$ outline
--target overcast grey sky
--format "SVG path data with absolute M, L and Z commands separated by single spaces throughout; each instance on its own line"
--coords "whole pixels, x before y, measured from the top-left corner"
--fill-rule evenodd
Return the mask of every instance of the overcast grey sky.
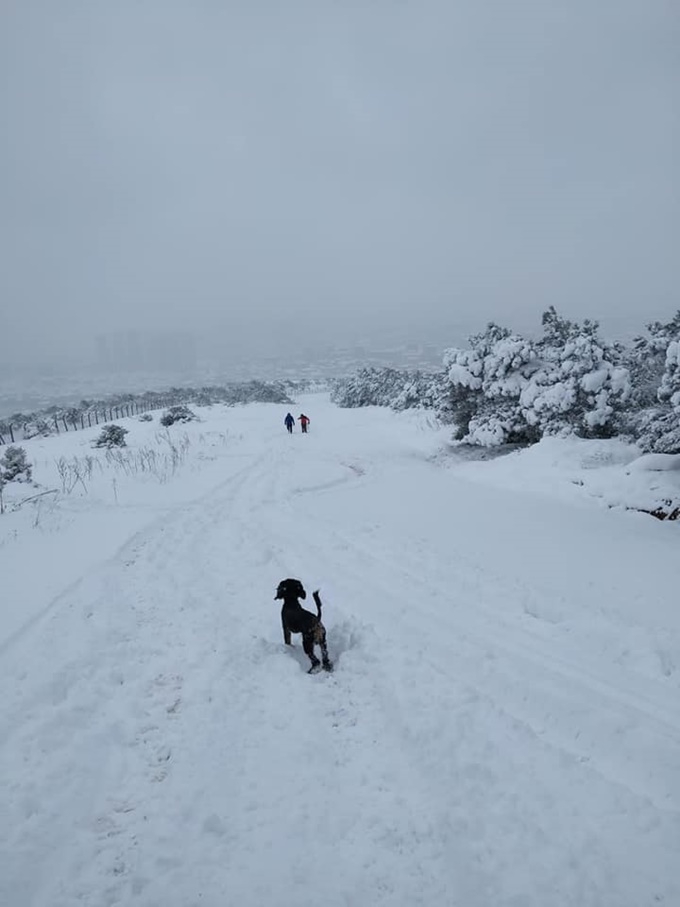
M 576 317 L 660 318 L 679 307 L 680 13 L 676 0 L 308 0 L 43 0 L 0 0 L 0 332 L 0 356 L 33 351 L 129 325 L 197 326 L 212 332 L 238 324 L 240 336 L 285 326 L 300 336 L 359 328 L 386 320 L 398 325 L 467 321 L 480 328 L 491 317 L 515 326 L 536 320 L 549 303 Z

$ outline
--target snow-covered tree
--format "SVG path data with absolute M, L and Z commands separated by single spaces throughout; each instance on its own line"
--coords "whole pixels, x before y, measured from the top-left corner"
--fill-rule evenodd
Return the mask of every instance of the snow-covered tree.
M 446 386 L 438 410 L 438 414 L 442 421 L 455 425 L 455 437 L 460 440 L 467 434 L 470 422 L 480 407 L 483 400 L 482 385 L 482 375 L 483 361 L 477 351 L 472 349 L 452 348 L 445 352 L 444 359 Z
M 519 403 L 521 393 L 538 367 L 537 358 L 532 342 L 491 322 L 485 331 L 470 338 L 470 349 L 450 349 L 445 355 L 448 386 L 440 412 L 442 418 L 455 423 L 457 439 L 486 446 L 493 446 L 505 443 L 536 440 L 536 432 L 525 418 Z
M 480 409 L 484 400 L 483 381 L 484 359 L 495 343 L 510 336 L 510 331 L 491 322 L 487 326 L 485 331 L 470 338 L 469 348 L 452 348 L 445 351 L 444 356 L 447 384 L 439 409 L 439 414 L 443 421 L 450 422 L 456 426 L 455 436 L 460 440 L 467 436 L 470 423 Z
M 392 408 L 398 411 L 417 408 L 432 409 L 436 407 L 442 392 L 443 384 L 443 377 L 441 373 L 430 374 L 417 371 L 411 375 L 407 374 L 404 378 L 402 386 L 390 404 Z
M 666 355 L 670 342 L 680 339 L 680 309 L 669 322 L 664 323 L 657 321 L 646 325 L 646 333 L 635 337 L 631 346 L 624 352 L 625 362 L 631 376 L 631 407 L 638 409 L 649 406 L 654 406 L 658 401 L 658 394 L 666 366 Z
M 670 341 L 666 350 L 665 367 L 658 390 L 658 398 L 661 408 L 657 409 L 651 408 L 645 411 L 646 423 L 641 426 L 639 442 L 643 449 L 661 453 L 680 453 L 680 338 Z
M 669 344 L 666 351 L 665 366 L 658 392 L 658 397 L 660 402 L 667 402 L 676 413 L 680 415 L 680 339 L 673 339 Z
M 633 388 L 623 428 L 626 433 L 636 440 L 640 447 L 647 452 L 668 453 L 680 453 L 680 369 L 678 365 L 678 348 L 680 344 L 680 310 L 668 323 L 656 322 L 647 325 L 647 334 L 635 338 L 631 349 L 626 351 L 626 362 L 630 370 Z
M 630 392 L 629 372 L 621 363 L 621 350 L 599 338 L 597 323 L 586 319 L 582 324 L 563 319 L 552 306 L 543 315 L 544 336 L 536 343 L 491 322 L 483 333 L 470 337 L 470 348 L 449 350 L 445 355 L 448 385 L 440 413 L 443 418 L 456 424 L 456 438 L 487 446 L 513 442 L 532 443 L 544 434 L 571 433 L 589 437 L 612 435 L 616 430 L 622 408 Z
M 32 473 L 31 467 L 27 460 L 26 449 L 16 446 L 8 446 L 0 460 L 0 476 L 3 482 L 7 483 L 13 481 L 31 481 Z
M 425 407 L 434 406 L 440 390 L 441 376 L 400 370 L 388 367 L 365 367 L 348 377 L 334 382 L 331 391 L 331 400 L 340 407 L 387 406 L 397 409 L 403 409 L 421 406 Z
M 680 416 L 671 409 L 660 407 L 654 408 L 650 407 L 638 412 L 635 416 L 628 427 L 628 432 L 634 438 L 641 449 L 646 452 L 674 454 L 680 453 Z
M 536 346 L 538 364 L 520 395 L 520 406 L 528 423 L 539 428 L 541 434 L 563 434 L 572 433 L 585 437 L 609 437 L 616 432 L 617 420 L 630 393 L 630 373 L 620 362 L 620 355 L 616 348 L 602 340 L 598 333 L 598 323 L 587 319 L 581 324 L 562 319 L 552 306 L 543 316 L 544 337 Z

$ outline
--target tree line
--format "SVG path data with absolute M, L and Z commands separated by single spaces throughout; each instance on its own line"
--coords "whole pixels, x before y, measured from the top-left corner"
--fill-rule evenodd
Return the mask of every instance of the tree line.
M 574 435 L 586 438 L 626 437 L 636 441 L 645 452 L 680 453 L 680 309 L 669 322 L 652 322 L 631 343 L 609 342 L 601 336 L 598 322 L 587 319 L 581 322 L 567 320 L 551 307 L 542 315 L 542 332 L 537 338 L 526 337 L 492 322 L 483 331 L 470 337 L 467 346 L 446 350 L 441 370 L 433 373 L 411 372 L 388 368 L 365 368 L 333 385 L 332 398 L 339 406 L 383 405 L 398 409 L 424 407 L 433 410 L 442 421 L 453 426 L 456 440 L 488 447 L 511 443 L 532 444 L 545 436 Z

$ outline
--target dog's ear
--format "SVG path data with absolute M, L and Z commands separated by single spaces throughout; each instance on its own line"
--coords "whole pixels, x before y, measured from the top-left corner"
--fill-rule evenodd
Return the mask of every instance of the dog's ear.
M 298 597 L 303 598 L 301 599 L 306 599 L 306 591 L 304 587 L 300 581 L 297 581 L 298 593 Z

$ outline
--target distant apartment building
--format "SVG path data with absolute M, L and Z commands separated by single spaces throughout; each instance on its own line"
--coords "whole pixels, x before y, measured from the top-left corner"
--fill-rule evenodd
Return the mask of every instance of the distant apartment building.
M 97 335 L 96 340 L 97 364 L 101 369 L 114 372 L 122 369 L 147 372 L 170 372 L 177 373 L 195 369 L 197 358 L 195 336 L 189 332 L 177 331 L 121 331 Z

